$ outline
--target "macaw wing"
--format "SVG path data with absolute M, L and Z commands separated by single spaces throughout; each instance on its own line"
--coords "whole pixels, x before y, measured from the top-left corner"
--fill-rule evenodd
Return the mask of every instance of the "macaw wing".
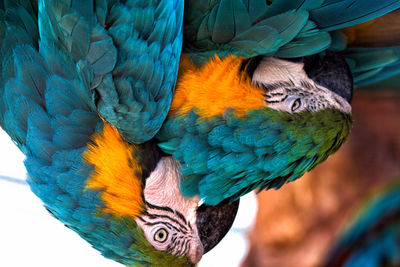
M 85 189 L 85 182 L 91 171 L 91 167 L 83 163 L 81 156 L 97 124 L 101 122 L 93 106 L 88 105 L 91 98 L 90 93 L 77 76 L 75 65 L 71 65 L 71 59 L 53 46 L 51 52 L 59 52 L 54 54 L 48 53 L 44 56 L 39 53 L 39 36 L 37 12 L 33 12 L 28 6 L 29 1 L 14 1 L 16 5 L 8 5 L 6 1 L 2 1 L 1 20 L 0 24 L 2 29 L 1 70 L 2 77 L 0 91 L 1 120 L 3 128 L 26 155 L 25 165 L 29 174 L 27 180 L 33 192 L 40 198 L 51 213 L 68 226 L 79 232 L 83 235 L 102 231 L 102 223 L 94 221 L 91 213 L 95 212 L 97 205 L 101 204 L 98 192 Z M 43 45 L 48 45 L 46 36 L 40 36 L 41 41 L 40 48 L 44 49 Z M 61 75 L 54 73 L 61 71 Z
M 353 73 L 355 85 L 366 85 L 380 81 L 400 73 L 400 11 L 395 11 L 383 16 L 356 26 L 345 28 L 335 34 L 334 42 L 340 46 L 332 48 L 342 52 L 340 52 L 346 59 Z
M 182 41 L 183 0 L 176 0 L 150 1 L 144 0 L 142 1 L 129 1 L 124 4 L 117 4 L 107 11 L 107 19 L 102 22 L 113 40 L 118 52 L 116 64 L 111 75 L 104 77 L 102 82 L 95 89 L 97 110 L 103 118 L 117 128 L 126 141 L 133 143 L 142 143 L 151 139 L 159 130 L 167 115 L 171 103 L 178 70 Z
M 202 63 L 215 54 L 217 54 L 221 57 L 231 54 L 247 57 L 253 57 L 259 55 L 264 55 L 276 53 L 279 48 L 283 46 L 300 34 L 303 35 L 316 26 L 308 21 L 309 13 L 306 9 L 286 9 L 279 13 L 268 16 L 265 15 L 270 8 L 265 1 L 243 1 L 239 0 L 229 1 L 224 0 L 218 1 L 199 1 L 191 0 L 186 2 L 184 22 L 184 48 L 192 57 L 196 63 Z M 316 32 L 312 33 L 313 38 L 318 38 L 320 41 L 321 50 L 329 45 L 329 34 Z
M 72 55 L 72 62 L 79 65 L 82 75 L 91 80 L 89 86 L 92 93 L 92 101 L 96 106 L 98 112 L 107 122 L 111 123 L 129 143 L 142 143 L 151 139 L 159 130 L 168 112 L 173 94 L 177 73 L 182 41 L 183 0 L 163 1 L 129 1 L 125 3 L 116 1 L 97 1 L 94 9 L 90 1 L 72 1 L 46 2 L 44 14 L 40 22 L 42 30 L 52 33 L 47 35 L 46 43 L 58 43 L 57 48 L 67 54 Z
M 131 216 L 122 215 L 114 210 L 107 210 L 108 205 L 104 195 L 109 193 L 115 201 L 119 199 L 115 192 L 107 193 L 107 186 L 99 186 L 89 182 L 95 166 L 85 161 L 89 145 L 96 146 L 100 133 L 106 134 L 104 130 L 106 124 L 100 117 L 93 99 L 92 87 L 100 76 L 100 83 L 110 75 L 116 61 L 113 57 L 113 44 L 105 29 L 101 30 L 99 24 L 102 13 L 94 8 L 94 1 L 39 1 L 38 8 L 27 0 L 0 1 L 1 82 L 0 93 L 0 121 L 3 128 L 26 155 L 25 165 L 29 175 L 27 181 L 33 191 L 43 202 L 48 211 L 55 217 L 90 243 L 106 257 L 127 265 L 159 266 L 163 264 L 177 266 L 185 259 L 179 258 L 162 251 L 158 251 L 150 244 Z M 115 170 L 118 177 L 111 181 L 115 190 L 120 184 L 125 192 L 131 190 L 134 180 L 141 187 L 142 179 L 139 174 L 126 175 L 126 171 L 121 170 L 122 174 Z M 132 160 L 137 160 L 137 150 L 127 153 L 125 149 L 118 149 L 115 142 L 103 142 L 109 147 L 104 158 L 110 158 L 120 166 L 125 163 L 115 159 L 115 153 L 124 157 L 133 156 Z M 143 197 L 136 191 L 132 190 L 129 203 L 141 208 L 139 201 Z M 129 178 L 127 184 L 117 179 L 125 175 Z M 108 123 L 110 132 L 117 132 Z M 134 210 L 128 207 L 129 213 Z M 104 54 L 96 54 L 101 50 Z
M 8 63 L 12 62 L 11 58 L 13 54 L 9 52 L 19 43 L 25 43 L 37 47 L 39 36 L 37 25 L 37 5 L 32 5 L 30 1 L 8 2 L 3 2 L 2 0 L 0 8 L 0 38 L 1 44 L 0 57 L 4 63 L 1 66 L 2 74 L 1 72 L 0 88 L 2 88 L 0 91 L 0 125 L 4 130 L 7 123 L 6 121 L 6 112 L 8 108 L 5 102 L 2 100 L 4 96 L 4 86 L 7 81 L 8 77 L 14 74 L 13 64 L 9 64 L 10 68 L 7 68 Z M 14 124 L 9 134 L 18 146 L 21 147 L 25 144 L 25 140 L 23 132 L 23 126 L 18 124 L 18 122 L 12 120 L 8 123 Z
M 342 52 L 348 63 L 353 74 L 355 85 L 365 85 L 377 82 L 393 76 L 400 73 L 400 46 L 392 46 L 394 47 L 364 48 L 349 48 Z
M 33 12 L 28 6 L 29 1 L 15 1 L 15 5 L 9 5 L 2 1 L 1 20 L 0 24 L 2 31 L 1 65 L 2 75 L 0 91 L 1 97 L 0 102 L 1 110 L 0 114 L 2 126 L 5 130 L 26 155 L 25 165 L 29 174 L 27 180 L 33 192 L 40 198 L 51 213 L 70 227 L 83 234 L 100 230 L 99 224 L 92 221 L 90 214 L 94 211 L 95 206 L 100 204 L 98 193 L 84 189 L 85 182 L 92 169 L 82 161 L 81 156 L 91 135 L 94 131 L 97 123 L 102 123 L 94 108 L 89 106 L 90 100 L 90 93 L 77 76 L 75 68 L 70 65 L 71 60 L 60 52 L 53 54 L 50 60 L 39 53 L 39 37 L 37 11 Z M 63 76 L 55 74 L 59 66 L 64 66 Z M 46 41 L 45 36 L 40 36 L 42 49 Z M 75 74 L 66 78 L 65 73 L 70 72 Z
M 274 55 L 282 57 L 299 57 L 317 53 L 328 48 L 331 43 L 331 38 L 328 32 L 361 23 L 383 15 L 400 7 L 400 3 L 394 0 L 380 1 L 345 0 L 339 1 L 327 1 L 319 0 L 301 1 L 277 0 L 270 3 L 264 0 L 243 1 L 239 0 L 201 1 L 192 0 L 186 1 L 184 31 L 184 48 L 197 63 L 202 63 L 215 54 L 222 56 L 233 54 L 240 56 L 249 57 L 260 55 Z

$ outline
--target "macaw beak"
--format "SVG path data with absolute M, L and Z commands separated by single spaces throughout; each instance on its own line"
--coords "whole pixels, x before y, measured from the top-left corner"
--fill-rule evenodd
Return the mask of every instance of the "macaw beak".
M 302 61 L 304 64 L 304 70 L 311 79 L 316 83 L 332 91 L 346 99 L 350 105 L 352 100 L 353 94 L 353 80 L 352 73 L 348 65 L 345 60 L 340 54 L 329 51 L 326 51 L 324 57 L 318 54 L 309 56 L 302 57 Z
M 233 223 L 236 216 L 239 205 L 239 200 L 230 203 L 226 200 L 215 206 L 210 206 L 203 204 L 197 209 L 197 215 L 196 224 L 198 232 L 201 242 L 203 246 L 203 253 L 205 254 L 217 245 L 223 238 L 227 233 L 231 227 Z

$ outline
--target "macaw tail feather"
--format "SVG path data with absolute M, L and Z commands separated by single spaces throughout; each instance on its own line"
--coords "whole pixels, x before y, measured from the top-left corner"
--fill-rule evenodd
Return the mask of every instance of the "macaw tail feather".
M 231 54 L 247 57 L 253 57 L 259 55 L 276 55 L 282 57 L 299 57 L 318 53 L 328 48 L 331 43 L 331 37 L 329 32 L 359 24 L 386 14 L 400 7 L 400 3 L 395 0 L 376 1 L 372 0 L 353 0 L 333 1 L 311 0 L 307 1 L 299 0 L 275 0 L 270 2 L 263 0 L 246 1 L 238 0 L 219 0 L 215 1 L 201 0 L 188 0 L 185 7 L 184 50 L 189 53 L 197 64 L 202 64 L 217 53 L 221 58 Z

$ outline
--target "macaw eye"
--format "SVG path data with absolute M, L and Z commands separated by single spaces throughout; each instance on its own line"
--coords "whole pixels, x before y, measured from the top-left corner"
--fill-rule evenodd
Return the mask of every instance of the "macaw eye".
M 164 228 L 160 228 L 159 231 L 158 229 L 154 235 L 154 240 L 160 243 L 162 243 L 166 241 L 168 237 L 168 233 Z
M 301 107 L 301 100 L 302 99 L 298 98 L 293 102 L 291 109 L 293 112 L 297 110 L 297 109 Z

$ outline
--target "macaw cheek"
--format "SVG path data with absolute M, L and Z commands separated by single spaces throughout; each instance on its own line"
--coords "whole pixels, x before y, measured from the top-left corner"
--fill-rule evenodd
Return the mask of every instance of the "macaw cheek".
M 209 206 L 204 204 L 200 206 L 197 210 L 196 226 L 200 237 L 201 242 L 203 246 L 204 254 L 206 253 L 216 246 L 223 238 L 229 230 L 233 223 L 237 213 L 239 205 L 239 200 L 232 203 L 227 202 L 229 201 L 224 201 L 219 204 L 215 206 Z

